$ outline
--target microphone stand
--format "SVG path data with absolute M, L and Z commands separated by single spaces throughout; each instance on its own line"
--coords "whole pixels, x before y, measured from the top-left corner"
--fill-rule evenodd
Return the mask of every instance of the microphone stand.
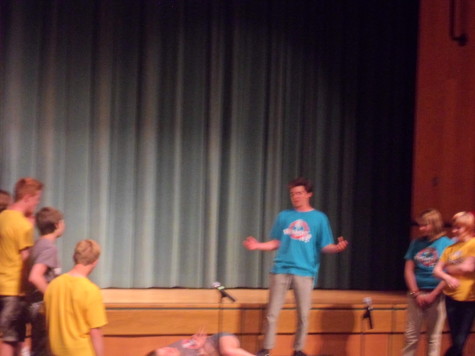
M 371 309 L 372 309 L 369 305 L 368 307 L 367 305 L 366 310 L 363 316 L 363 319 L 368 319 L 369 329 L 373 329 L 373 324 L 371 314 Z
M 224 311 L 223 306 L 224 302 L 223 304 L 224 295 L 220 295 L 218 310 L 218 333 L 220 333 L 224 330 L 222 330 L 223 324 L 223 313 Z
M 223 313 L 224 311 L 223 304 L 224 295 L 220 293 L 220 296 L 218 308 L 218 329 L 217 331 L 219 336 L 223 331 L 222 329 L 223 327 Z M 221 354 L 219 338 L 218 339 L 218 350 L 220 356 Z
M 364 315 L 363 313 L 362 319 L 363 321 L 367 318 L 367 322 L 362 322 L 362 328 L 361 351 L 360 349 L 361 355 L 365 355 L 365 343 L 366 335 L 370 329 L 373 329 L 373 323 L 372 319 L 371 312 L 374 308 L 370 305 L 366 305 Z

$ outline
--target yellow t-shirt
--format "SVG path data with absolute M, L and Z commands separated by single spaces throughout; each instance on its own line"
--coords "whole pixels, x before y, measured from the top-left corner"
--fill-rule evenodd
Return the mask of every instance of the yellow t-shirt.
M 91 328 L 99 328 L 107 324 L 107 319 L 100 289 L 86 277 L 77 277 L 66 273 L 56 278 L 49 284 L 45 294 L 44 299 L 46 310 L 46 317 L 51 350 L 55 356 L 94 356 L 95 354 L 89 333 Z
M 453 265 L 461 263 L 466 257 L 470 256 L 475 257 L 475 237 L 465 242 L 457 242 L 445 249 L 440 259 L 448 265 L 453 264 Z M 460 282 L 460 287 L 453 289 L 446 287 L 443 293 L 455 300 L 460 301 L 475 301 L 475 272 L 470 272 L 456 277 Z
M 9 296 L 13 296 L 24 295 L 25 280 L 22 278 L 27 276 L 22 274 L 23 266 L 23 262 L 20 251 L 33 246 L 33 226 L 29 220 L 19 211 L 7 209 L 0 213 L 0 295 Z

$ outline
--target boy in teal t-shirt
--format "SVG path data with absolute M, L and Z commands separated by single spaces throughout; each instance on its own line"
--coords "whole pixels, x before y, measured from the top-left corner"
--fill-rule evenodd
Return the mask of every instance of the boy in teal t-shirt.
M 276 325 L 288 288 L 293 287 L 299 315 L 297 332 L 294 343 L 294 356 L 306 356 L 303 350 L 307 333 L 309 311 L 311 306 L 311 299 L 314 281 L 317 277 L 320 263 L 320 253 L 337 253 L 346 249 L 348 242 L 341 237 L 334 243 L 333 236 L 327 216 L 322 212 L 315 210 L 310 204 L 310 199 L 313 194 L 313 186 L 306 178 L 297 178 L 288 184 L 289 194 L 293 209 L 282 211 L 277 217 L 270 235 L 271 240 L 266 242 L 258 242 L 254 237 L 250 236 L 244 241 L 244 246 L 250 250 L 277 251 L 270 277 L 270 286 L 269 301 L 266 314 L 263 349 L 258 352 L 258 356 L 268 355 L 275 343 Z

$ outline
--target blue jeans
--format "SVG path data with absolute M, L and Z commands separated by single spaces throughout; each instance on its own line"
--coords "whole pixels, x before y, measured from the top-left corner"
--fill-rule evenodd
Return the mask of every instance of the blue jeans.
M 446 351 L 445 356 L 463 356 L 463 350 L 474 320 L 475 318 L 475 301 L 464 301 L 466 302 L 457 301 L 449 297 L 446 297 L 446 307 L 448 324 L 449 324 L 452 343 L 451 347 Z

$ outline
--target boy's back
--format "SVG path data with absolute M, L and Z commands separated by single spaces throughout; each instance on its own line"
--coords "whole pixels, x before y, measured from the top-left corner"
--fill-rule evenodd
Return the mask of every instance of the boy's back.
M 82 356 L 94 356 L 95 354 L 91 346 L 91 342 L 89 338 L 89 329 L 101 327 L 106 324 L 106 318 L 100 289 L 86 277 L 77 277 L 66 273 L 54 279 L 49 285 L 45 295 L 45 300 L 47 313 L 48 329 L 51 349 L 55 355 Z
M 61 273 L 58 251 L 56 244 L 51 240 L 39 238 L 35 243 L 30 252 L 29 264 L 31 269 L 35 264 L 41 264 L 46 266 L 46 270 L 44 274 L 45 278 L 48 284 Z M 43 294 L 30 283 L 28 292 L 29 302 L 38 302 L 43 300 Z
M 49 341 L 52 353 L 56 356 L 104 356 L 104 348 L 101 327 L 107 323 L 106 313 L 99 287 L 90 281 L 87 277 L 97 265 L 100 253 L 100 247 L 95 241 L 88 239 L 77 242 L 73 258 L 76 264 L 70 271 L 56 278 L 49 284 L 44 296 Z

